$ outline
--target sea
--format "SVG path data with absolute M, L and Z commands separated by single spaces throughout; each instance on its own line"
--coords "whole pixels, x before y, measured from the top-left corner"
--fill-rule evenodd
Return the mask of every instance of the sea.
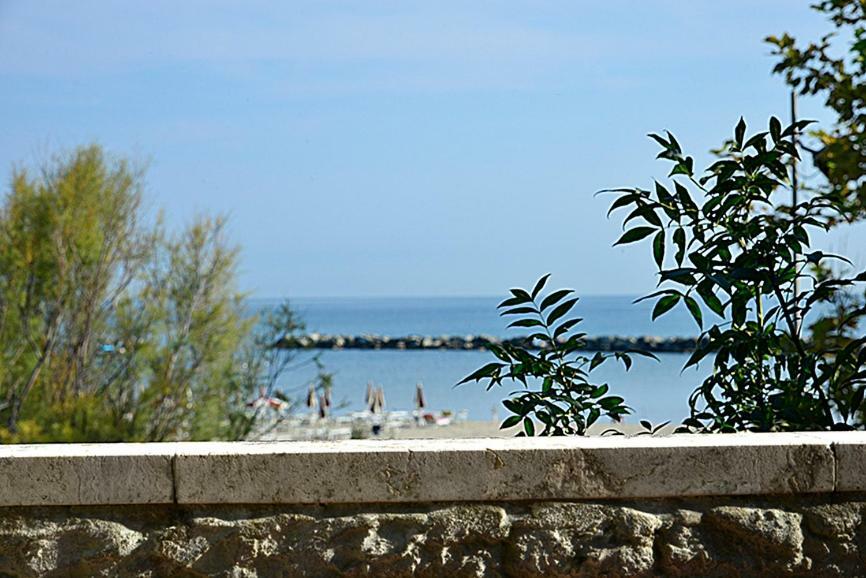
M 470 420 L 501 420 L 508 414 L 500 402 L 522 386 L 516 384 L 488 389 L 480 383 L 457 384 L 460 380 L 494 358 L 488 351 L 430 350 L 350 350 L 299 351 L 298 367 L 285 375 L 279 387 L 289 395 L 302 395 L 315 375 L 315 365 L 304 362 L 316 353 L 334 380 L 333 395 L 340 413 L 363 410 L 368 383 L 384 387 L 387 410 L 413 410 L 416 384 L 423 384 L 428 409 L 434 411 L 467 412 Z M 385 297 L 379 298 L 299 298 L 288 300 L 306 323 L 308 333 L 355 335 L 369 334 L 396 337 L 415 335 L 439 337 L 483 334 L 502 337 L 520 335 L 513 329 L 507 329 L 508 320 L 499 316 L 496 307 L 500 299 L 488 297 Z M 658 354 L 659 360 L 636 358 L 630 372 L 612 360 L 592 371 L 593 383 L 608 383 L 612 394 L 622 395 L 635 412 L 626 421 L 646 419 L 656 423 L 668 420 L 678 421 L 688 415 L 688 397 L 709 371 L 701 367 L 682 370 L 689 354 Z M 699 333 L 698 327 L 686 312 L 676 309 L 656 321 L 651 321 L 652 301 L 634 303 L 635 298 L 628 296 L 584 296 L 571 312 L 584 319 L 578 329 L 594 336 L 626 336 L 693 337 Z M 252 310 L 261 311 L 275 306 L 280 300 L 254 299 L 249 304 Z

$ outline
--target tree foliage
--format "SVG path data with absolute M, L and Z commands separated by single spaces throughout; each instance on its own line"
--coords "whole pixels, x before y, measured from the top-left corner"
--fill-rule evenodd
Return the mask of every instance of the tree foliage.
M 866 4 L 861 0 L 822 0 L 812 7 L 827 16 L 834 26 L 834 30 L 817 40 L 804 45 L 788 34 L 769 36 L 766 40 L 773 46 L 777 62 L 773 72 L 783 75 L 787 83 L 800 94 L 822 96 L 826 106 L 836 114 L 834 125 L 813 131 L 814 143 L 808 147 L 813 156 L 814 165 L 821 171 L 834 198 L 841 208 L 841 215 L 849 221 L 866 217 Z
M 713 372 L 690 397 L 691 414 L 684 426 L 705 431 L 761 431 L 863 428 L 861 409 L 866 387 L 866 339 L 843 331 L 866 313 L 861 307 L 849 313 L 846 322 L 825 328 L 825 338 L 819 341 L 804 337 L 801 319 L 866 279 L 866 273 L 844 278 L 816 277 L 813 266 L 845 258 L 811 250 L 811 232 L 828 230 L 843 214 L 833 192 L 818 192 L 792 206 L 787 168 L 798 156 L 792 138 L 808 121 L 785 127 L 773 117 L 767 130 L 750 136 L 742 118 L 716 161 L 699 175 L 673 135 L 650 135 L 662 148 L 658 156 L 672 163 L 669 185 L 657 181 L 651 190 L 636 188 L 619 189 L 610 210 L 631 209 L 622 223 L 634 225 L 623 233 L 617 244 L 633 243 L 646 238 L 652 239 L 652 256 L 658 268 L 660 289 L 644 299 L 655 299 L 654 318 L 683 305 L 702 329 L 705 324 L 704 311 L 712 312 L 723 322 L 709 324 L 687 366 L 713 356 Z M 795 281 L 802 280 L 806 289 L 796 293 Z
M 582 319 L 568 316 L 578 300 L 570 289 L 561 289 L 544 294 L 543 290 L 550 275 L 544 275 L 530 291 L 518 288 L 511 289 L 512 296 L 499 304 L 501 315 L 516 318 L 509 324 L 509 328 L 524 328 L 532 331 L 530 338 L 541 345 L 539 351 L 508 343 L 488 346 L 497 360 L 485 365 L 465 378 L 460 383 L 487 381 L 487 389 L 506 383 L 522 383 L 523 390 L 516 391 L 502 403 L 511 414 L 501 425 L 503 429 L 519 425 L 523 428 L 518 435 L 533 436 L 536 432 L 536 421 L 543 425 L 539 435 L 585 435 L 587 429 L 604 416 L 618 421 L 632 412 L 621 396 L 609 395 L 610 387 L 605 383 L 598 384 L 590 382 L 590 372 L 611 358 L 619 359 L 628 370 L 632 364 L 631 354 L 652 355 L 640 352 L 596 353 L 590 357 L 583 354 L 586 334 L 575 330 Z
M 237 250 L 225 237 L 225 219 L 201 217 L 177 234 L 167 234 L 157 219 L 149 219 L 142 207 L 142 172 L 123 160 L 109 159 L 99 146 L 89 146 L 45 164 L 38 172 L 16 169 L 0 213 L 0 441 L 138 441 L 245 437 L 253 433 L 258 415 L 245 409 L 245 404 L 267 382 L 269 395 L 286 367 L 266 344 L 300 327 L 287 306 L 265 325 L 257 325 L 243 309 L 242 296 L 236 288 Z

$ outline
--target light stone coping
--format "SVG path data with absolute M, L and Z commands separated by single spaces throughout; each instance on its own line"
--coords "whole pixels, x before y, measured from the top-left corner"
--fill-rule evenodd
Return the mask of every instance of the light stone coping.
M 831 444 L 834 452 L 836 467 L 836 492 L 861 492 L 866 491 L 866 432 L 815 432 L 810 435 Z
M 825 433 L 746 434 L 651 437 L 532 438 L 451 440 L 360 440 L 333 442 L 306 442 L 23 445 L 0 447 L 0 506 L 128 504 L 295 504 L 559 500 L 691 497 L 718 495 L 755 495 L 866 491 L 866 433 Z
M 174 499 L 172 467 L 172 454 L 161 444 L 125 444 L 56 444 L 0 446 L 0 506 L 149 504 L 170 503 Z

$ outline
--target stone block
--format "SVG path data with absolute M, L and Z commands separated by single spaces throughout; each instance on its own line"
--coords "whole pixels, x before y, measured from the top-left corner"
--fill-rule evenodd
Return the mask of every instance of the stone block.
M 866 491 L 866 432 L 823 432 L 812 435 L 818 438 L 832 443 L 832 448 L 835 454 L 836 468 L 836 491 L 843 492 L 853 492 Z
M 0 447 L 0 506 L 52 506 L 75 505 L 150 504 L 169 503 L 173 502 L 173 487 L 171 457 L 157 444 L 46 444 L 42 445 L 13 445 Z
M 683 435 L 658 438 L 566 438 L 318 442 L 173 444 L 178 503 L 338 503 L 545 500 L 619 498 L 649 498 L 730 495 L 790 494 L 834 491 L 834 457 L 829 441 L 799 434 L 741 434 L 718 436 Z

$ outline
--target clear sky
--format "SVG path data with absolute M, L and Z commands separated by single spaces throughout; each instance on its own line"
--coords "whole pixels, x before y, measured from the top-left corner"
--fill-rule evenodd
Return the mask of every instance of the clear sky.
M 79 144 L 100 142 L 114 153 L 149 162 L 148 193 L 152 206 L 165 208 L 168 223 L 178 227 L 200 212 L 228 212 L 234 240 L 242 245 L 242 286 L 257 296 L 495 295 L 514 285 L 528 286 L 542 273 L 553 272 L 555 284 L 575 287 L 581 294 L 636 294 L 654 286 L 654 267 L 646 245 L 612 249 L 620 225 L 604 218 L 609 199 L 592 198 L 596 190 L 611 186 L 647 185 L 666 172 L 645 133 L 668 128 L 701 160 L 728 135 L 741 113 L 753 125 L 763 125 L 771 114 L 787 115 L 787 92 L 780 79 L 769 74 L 773 63 L 762 37 L 785 31 L 811 39 L 828 30 L 828 24 L 801 0 L 652 0 L 464 2 L 395 2 L 50 1 L 0 0 L 0 176 L 6 186 L 12 162 L 31 163 Z M 861 228 L 833 239 L 863 262 L 866 234 Z M 804 102 L 804 116 L 827 117 L 816 103 Z

